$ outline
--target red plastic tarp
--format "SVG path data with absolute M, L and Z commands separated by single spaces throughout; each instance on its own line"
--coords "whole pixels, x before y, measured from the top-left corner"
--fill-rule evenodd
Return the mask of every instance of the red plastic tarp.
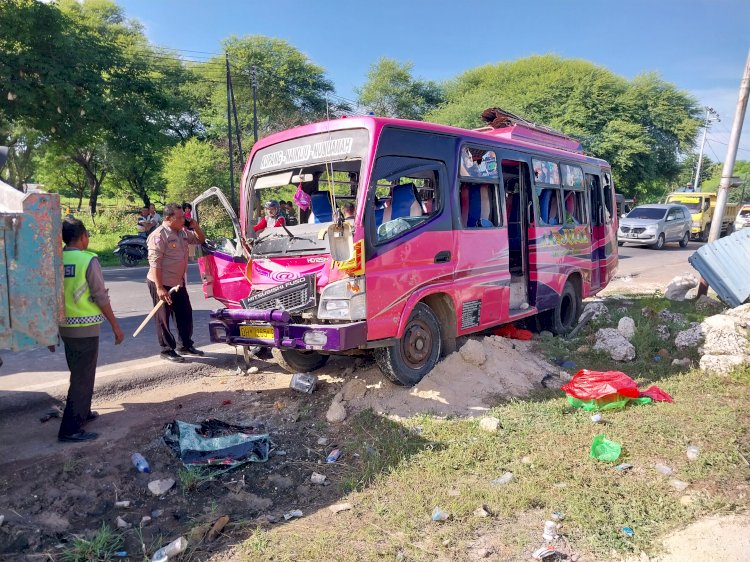
M 506 324 L 497 329 L 493 332 L 495 335 L 507 338 L 525 341 L 530 341 L 533 337 L 533 333 L 528 330 L 518 328 L 510 324 Z
M 624 373 L 615 371 L 600 372 L 583 369 L 574 375 L 570 382 L 560 388 L 565 393 L 580 400 L 596 400 L 612 394 L 617 394 L 629 398 L 638 398 L 641 394 L 635 381 Z
M 660 401 L 667 402 L 673 402 L 673 398 L 669 394 L 658 387 L 653 385 L 641 393 L 641 396 L 645 396 L 650 398 L 656 402 Z

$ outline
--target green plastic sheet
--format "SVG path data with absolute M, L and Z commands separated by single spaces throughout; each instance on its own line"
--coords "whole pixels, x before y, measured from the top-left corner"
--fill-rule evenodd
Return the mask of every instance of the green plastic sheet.
M 607 439 L 602 433 L 593 438 L 590 453 L 590 457 L 597 460 L 607 462 L 615 462 L 620 456 L 622 449 L 621 444 Z

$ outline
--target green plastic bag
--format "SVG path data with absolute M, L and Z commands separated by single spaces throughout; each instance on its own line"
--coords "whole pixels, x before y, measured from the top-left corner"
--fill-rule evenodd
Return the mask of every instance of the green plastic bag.
M 590 457 L 597 460 L 607 462 L 615 462 L 620 456 L 622 448 L 621 444 L 608 440 L 602 433 L 593 438 L 590 453 Z

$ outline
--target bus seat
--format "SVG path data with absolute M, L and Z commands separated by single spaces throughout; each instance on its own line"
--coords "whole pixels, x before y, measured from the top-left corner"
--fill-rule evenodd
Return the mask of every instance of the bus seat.
M 539 205 L 540 219 L 543 224 L 548 224 L 550 203 L 553 191 L 545 188 L 539 198 Z
M 384 210 L 383 217 L 383 222 L 387 222 L 393 219 L 412 216 L 422 216 L 422 208 L 417 197 L 416 186 L 412 183 L 398 185 L 394 187 L 392 193 L 391 205 Z
M 487 227 L 492 225 L 491 218 L 491 193 L 489 184 L 465 184 L 461 186 L 461 212 L 463 225 L 470 228 L 477 227 Z
M 380 207 L 382 208 L 378 208 L 374 209 L 375 223 L 377 228 L 379 226 L 383 223 L 383 221 L 385 209 L 384 207 Z
M 316 223 L 322 223 L 331 222 L 333 219 L 333 210 L 328 192 L 314 192 L 311 196 L 311 207 L 312 211 L 311 218 Z

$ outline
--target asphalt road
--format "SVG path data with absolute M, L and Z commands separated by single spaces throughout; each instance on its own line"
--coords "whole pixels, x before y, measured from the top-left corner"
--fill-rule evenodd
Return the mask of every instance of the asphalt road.
M 137 377 L 183 375 L 201 364 L 228 364 L 234 358 L 234 350 L 223 344 L 209 344 L 207 326 L 209 310 L 222 306 L 216 300 L 204 298 L 196 265 L 191 263 L 188 274 L 188 289 L 194 310 L 194 338 L 197 346 L 207 351 L 207 358 L 193 359 L 186 365 L 174 365 L 158 358 L 159 348 L 152 320 L 136 339 L 131 334 L 153 307 L 145 283 L 146 267 L 105 269 L 104 274 L 114 309 L 126 334 L 125 343 L 115 347 L 111 331 L 106 323 L 102 329 L 96 384 Z M 12 353 L 2 352 L 4 363 L 0 369 L 0 411 L 8 400 L 19 404 L 23 395 L 33 400 L 34 396 L 53 394 L 60 395 L 65 392 L 69 376 L 62 346 L 53 353 L 43 349 Z M 649 292 L 663 288 L 675 276 L 694 271 L 686 259 L 701 245 L 693 241 L 684 249 L 673 243 L 658 251 L 647 248 L 627 245 L 619 248 L 620 261 L 616 276 L 603 294 L 623 292 Z

